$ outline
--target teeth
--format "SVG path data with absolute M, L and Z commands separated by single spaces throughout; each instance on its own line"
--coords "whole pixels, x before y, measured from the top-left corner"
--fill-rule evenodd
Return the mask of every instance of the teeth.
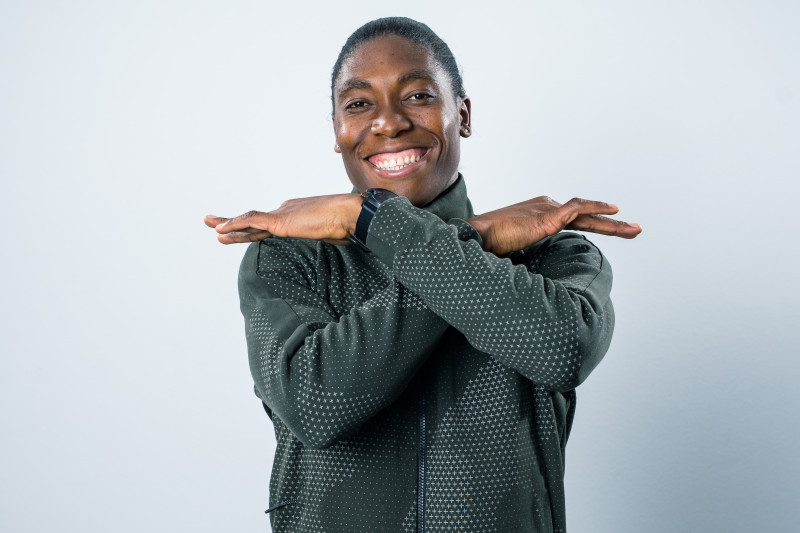
M 408 156 L 376 162 L 375 164 L 379 169 L 388 170 L 398 170 L 403 168 L 408 165 L 420 161 L 420 156 L 413 156 Z

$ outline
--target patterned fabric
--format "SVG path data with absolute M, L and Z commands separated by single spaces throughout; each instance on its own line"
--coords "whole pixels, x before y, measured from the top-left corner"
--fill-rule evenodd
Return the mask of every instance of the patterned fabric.
M 610 343 L 614 319 L 610 298 L 611 269 L 600 251 L 582 236 L 563 231 L 505 259 L 483 251 L 480 235 L 465 221 L 473 215 L 462 176 L 426 208 L 416 208 L 403 196 L 385 201 L 372 219 L 366 240 L 372 254 L 353 246 L 337 246 L 315 241 L 276 237 L 250 245 L 243 260 L 239 278 L 241 306 L 245 321 L 250 366 L 257 394 L 274 424 L 277 446 L 270 486 L 270 515 L 274 532 L 566 532 L 563 479 L 564 451 L 575 409 L 575 390 L 602 358 Z

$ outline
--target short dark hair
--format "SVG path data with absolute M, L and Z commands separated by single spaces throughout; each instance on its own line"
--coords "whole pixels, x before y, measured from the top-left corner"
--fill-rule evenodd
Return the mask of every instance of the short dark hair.
M 331 78 L 331 95 L 332 103 L 335 108 L 334 95 L 334 88 L 344 62 L 349 59 L 356 49 L 363 44 L 376 38 L 388 35 L 395 35 L 405 38 L 415 44 L 426 47 L 443 70 L 448 74 L 454 94 L 461 97 L 466 96 L 461 74 L 454 57 L 447 44 L 425 24 L 406 17 L 387 17 L 368 22 L 353 32 L 344 44 L 334 65 Z

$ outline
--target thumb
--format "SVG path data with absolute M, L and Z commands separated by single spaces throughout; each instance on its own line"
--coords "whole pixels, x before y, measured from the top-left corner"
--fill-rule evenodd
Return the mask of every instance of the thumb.
M 229 220 L 228 218 L 220 217 L 213 215 L 206 215 L 204 218 L 204 222 L 206 226 L 213 228 L 220 224 L 224 223 Z

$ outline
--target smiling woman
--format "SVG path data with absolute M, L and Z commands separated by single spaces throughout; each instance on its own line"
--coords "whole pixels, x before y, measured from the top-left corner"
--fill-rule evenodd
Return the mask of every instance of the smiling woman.
M 570 228 L 632 239 L 642 227 L 606 218 L 618 208 L 602 202 L 573 199 L 563 205 L 543 196 L 475 217 L 459 167 L 461 139 L 471 135 L 470 105 L 449 48 L 425 25 L 402 17 L 368 22 L 348 39 L 333 70 L 332 93 L 336 149 L 357 192 L 292 200 L 270 213 L 254 211 L 232 219 L 208 216 L 205 224 L 216 228 L 222 243 L 251 242 L 240 267 L 239 288 L 255 391 L 275 426 L 277 447 L 270 487 L 270 513 L 274 531 L 472 531 L 565 532 L 564 452 L 575 409 L 575 390 L 608 350 L 615 319 L 610 299 L 611 269 L 600 251 L 582 236 L 561 231 Z
M 375 187 L 388 188 L 409 200 L 413 205 L 422 206 L 428 203 L 457 179 L 460 154 L 460 137 L 470 136 L 470 99 L 453 93 L 448 74 L 427 48 L 395 34 L 362 43 L 335 69 L 333 86 L 334 104 L 333 120 L 336 133 L 336 151 L 340 152 L 349 177 L 355 186 L 361 191 Z

